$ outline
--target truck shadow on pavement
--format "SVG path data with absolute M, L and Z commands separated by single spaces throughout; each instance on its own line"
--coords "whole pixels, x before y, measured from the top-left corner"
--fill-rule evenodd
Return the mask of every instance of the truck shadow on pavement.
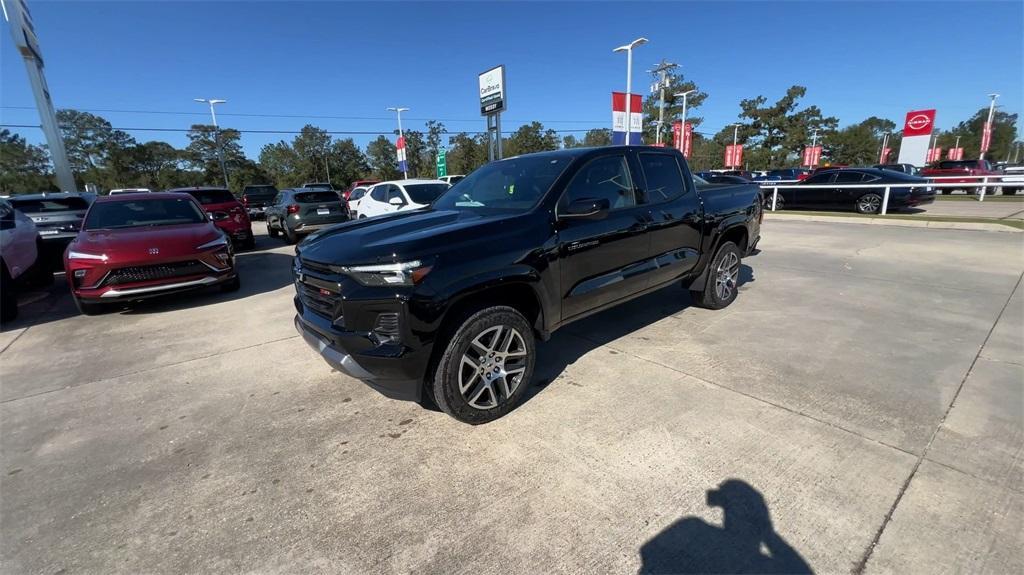
M 558 331 L 546 342 L 537 341 L 538 360 L 534 371 L 533 386 L 526 394 L 523 403 L 530 401 L 561 376 L 567 367 L 594 350 L 668 317 L 675 315 L 693 306 L 689 292 L 677 285 L 672 285 L 573 323 Z M 752 268 L 742 263 L 738 281 L 739 297 L 755 280 Z M 609 348 L 608 353 L 620 353 Z M 713 313 L 725 313 L 721 310 Z
M 692 516 L 679 519 L 644 544 L 640 550 L 641 561 L 640 574 L 738 573 L 781 574 L 812 574 L 813 570 L 803 557 L 774 530 L 767 504 L 762 494 L 749 484 L 739 479 L 728 479 L 715 488 L 707 491 L 706 502 L 708 506 L 722 508 L 723 522 L 721 527 L 709 523 L 698 517 Z

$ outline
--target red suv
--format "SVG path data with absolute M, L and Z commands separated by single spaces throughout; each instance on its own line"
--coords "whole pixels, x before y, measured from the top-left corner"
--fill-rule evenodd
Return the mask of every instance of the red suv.
M 351 192 L 357 187 L 368 187 L 374 184 L 380 183 L 378 180 L 365 179 L 367 180 L 354 180 L 351 184 L 346 190 L 341 193 L 343 202 L 347 202 L 350 198 Z
M 235 291 L 241 286 L 235 267 L 233 247 L 228 237 L 212 223 L 197 202 L 190 195 L 174 193 L 143 193 L 99 197 L 88 210 L 80 233 L 69 245 L 64 255 L 65 274 L 77 307 L 83 313 L 89 315 L 99 312 L 104 303 L 125 302 L 180 291 L 218 285 L 225 291 Z
M 238 245 L 244 249 L 253 249 L 255 244 L 250 218 L 245 207 L 235 197 L 229 190 L 223 188 L 205 187 L 181 188 L 166 190 L 170 193 L 186 193 L 195 198 L 206 212 L 210 214 L 215 225 L 222 230 Z

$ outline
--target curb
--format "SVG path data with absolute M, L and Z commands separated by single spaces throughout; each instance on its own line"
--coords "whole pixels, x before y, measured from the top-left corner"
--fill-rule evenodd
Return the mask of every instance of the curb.
M 774 219 L 822 222 L 831 223 L 835 222 L 865 225 L 880 225 L 902 227 L 969 230 L 978 231 L 987 231 L 1007 233 L 1022 233 L 1024 230 L 1001 224 L 995 223 L 965 222 L 953 222 L 943 221 L 898 219 L 879 217 L 864 218 L 856 217 L 808 215 L 800 214 L 781 214 L 765 211 L 765 218 Z

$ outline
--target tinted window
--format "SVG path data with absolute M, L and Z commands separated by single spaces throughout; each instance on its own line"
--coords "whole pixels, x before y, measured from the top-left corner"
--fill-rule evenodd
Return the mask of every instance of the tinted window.
M 300 203 L 317 203 L 340 202 L 339 198 L 337 194 L 333 192 L 319 191 L 315 191 L 313 192 L 300 192 L 295 194 L 295 200 Z
M 324 190 L 329 191 L 333 190 L 333 186 L 329 184 L 323 183 L 325 184 L 307 184 L 303 185 L 303 189 Z
M 651 202 L 660 202 L 676 198 L 685 193 L 685 189 L 681 169 L 676 159 L 673 155 L 661 154 L 641 153 L 640 158 L 640 163 L 645 176 L 647 185 L 646 196 Z
M 189 190 L 186 192 L 195 198 L 200 204 L 204 205 L 226 203 L 236 201 L 232 193 L 225 189 L 213 189 L 211 190 Z
M 590 161 L 578 171 L 566 189 L 562 202 L 563 207 L 576 200 L 607 200 L 612 210 L 636 206 L 636 200 L 633 185 L 625 158 L 619 155 L 597 158 Z
M 837 174 L 835 181 L 835 183 L 846 184 L 860 183 L 863 178 L 863 174 L 859 172 L 842 171 Z
M 367 190 L 360 188 L 355 188 L 350 194 L 349 200 L 352 201 L 358 200 L 364 196 Z
M 420 204 L 430 204 L 435 200 L 443 193 L 448 190 L 450 186 L 448 184 L 438 183 L 436 184 L 416 184 L 404 186 L 406 192 L 409 196 L 413 203 Z
M 255 198 L 268 199 L 274 197 L 279 192 L 274 186 L 247 186 L 243 192 L 243 196 L 248 197 Z
M 14 208 L 26 213 L 39 213 L 69 211 L 84 210 L 88 209 L 88 204 L 84 199 L 77 197 L 36 199 L 18 199 L 17 197 L 9 199 Z
M 564 170 L 572 158 L 564 155 L 538 154 L 492 162 L 481 167 L 468 176 L 457 185 L 450 188 L 435 202 L 434 207 L 440 209 L 475 210 L 525 211 L 531 209 L 544 196 Z
M 373 200 L 380 202 L 386 202 L 387 196 L 387 191 L 390 186 L 385 184 L 383 185 L 379 185 L 372 188 L 370 195 Z
M 805 184 L 825 184 L 830 183 L 833 177 L 834 173 L 832 172 L 828 172 L 824 173 L 820 173 L 812 176 L 802 181 Z
M 96 203 L 89 212 L 83 226 L 85 230 L 123 228 L 129 227 L 203 223 L 207 221 L 203 212 L 189 199 L 182 198 L 178 199 L 153 199 Z

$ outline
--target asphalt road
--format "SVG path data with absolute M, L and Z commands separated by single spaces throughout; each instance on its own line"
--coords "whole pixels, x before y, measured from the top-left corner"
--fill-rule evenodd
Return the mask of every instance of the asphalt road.
M 50 294 L 29 295 L 20 320 L 0 334 L 0 570 L 6 573 L 365 572 L 480 573 L 596 573 L 736 571 L 911 573 L 1024 571 L 1024 261 L 1022 234 L 773 220 L 766 223 L 761 253 L 746 259 L 739 300 L 723 312 L 695 309 L 682 289 L 666 289 L 565 328 L 539 347 L 538 381 L 528 401 L 501 421 L 471 428 L 418 405 L 392 401 L 331 370 L 297 337 L 291 324 L 290 247 L 261 235 L 257 251 L 239 256 L 244 286 L 238 294 L 211 293 L 143 304 L 133 310 L 94 317 L 77 316 L 59 281 Z
M 933 203 L 920 208 L 922 215 L 929 215 L 971 217 L 1007 219 L 1024 219 L 1024 201 L 972 201 L 938 200 Z

